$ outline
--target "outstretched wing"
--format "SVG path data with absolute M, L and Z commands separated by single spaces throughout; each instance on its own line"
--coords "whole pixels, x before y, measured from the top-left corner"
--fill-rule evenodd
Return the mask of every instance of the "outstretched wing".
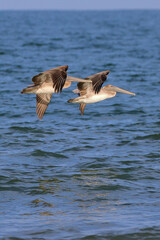
M 92 82 L 93 90 L 96 92 L 94 93 L 98 93 L 100 90 L 103 84 L 106 80 L 107 76 L 109 73 L 109 71 L 103 71 L 105 72 L 101 72 L 90 76 L 84 79 L 88 79 L 92 80 Z
M 77 84 L 77 86 L 80 92 L 80 95 L 84 95 L 88 92 L 86 91 L 95 91 L 93 92 L 98 93 L 100 90 L 104 82 L 105 82 L 110 71 L 103 71 L 87 77 L 87 78 L 84 79 L 87 80 L 91 80 L 91 83 L 87 82 L 83 83 L 81 82 Z
M 67 73 L 64 71 L 60 70 L 56 69 L 58 70 L 54 69 L 56 70 L 50 71 L 47 81 L 50 81 L 50 79 L 53 83 L 53 88 L 55 88 L 55 92 L 57 93 L 61 92 L 65 83 L 67 77 Z
M 38 94 L 36 95 L 37 105 L 37 110 L 36 108 L 37 117 L 40 119 L 42 119 L 45 112 L 48 106 L 48 105 L 50 102 L 52 95 L 53 94 L 47 93 L 48 94 L 40 93 L 42 94 Z
M 44 72 L 40 73 L 32 78 L 32 82 L 33 81 L 35 85 L 40 85 L 45 82 L 48 83 L 52 83 L 56 93 L 61 92 L 66 80 L 67 76 L 67 72 L 68 66 L 66 65 L 64 66 L 63 66 L 51 69 Z

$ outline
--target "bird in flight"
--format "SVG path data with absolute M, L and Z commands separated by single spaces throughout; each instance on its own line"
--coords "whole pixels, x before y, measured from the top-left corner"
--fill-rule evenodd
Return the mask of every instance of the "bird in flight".
M 55 93 L 61 93 L 62 89 L 70 87 L 72 81 L 73 82 L 91 82 L 91 80 L 87 79 L 82 79 L 74 77 L 68 76 L 67 75 L 68 65 L 64 65 L 64 66 L 57 67 L 40 73 L 32 78 L 32 80 L 33 84 L 28 86 L 28 87 L 23 89 L 21 92 L 23 94 L 32 93 L 36 94 L 37 106 L 36 112 L 38 119 L 42 119 L 45 112 L 51 100 L 52 94 Z
M 104 71 L 90 76 L 85 79 L 89 79 L 93 82 L 79 82 L 77 85 L 78 89 L 73 90 L 73 92 L 78 94 L 80 96 L 76 98 L 68 100 L 69 103 L 79 103 L 80 105 L 79 109 L 82 116 L 84 113 L 84 111 L 86 104 L 94 103 L 110 98 L 115 97 L 117 92 L 128 94 L 135 95 L 135 93 L 130 92 L 112 85 L 107 85 L 102 88 L 102 86 L 108 75 L 110 71 Z

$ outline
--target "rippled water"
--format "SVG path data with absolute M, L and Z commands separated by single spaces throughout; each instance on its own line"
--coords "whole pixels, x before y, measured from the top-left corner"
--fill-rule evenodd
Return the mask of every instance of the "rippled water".
M 0 222 L 1 229 L 0 234 L 1 239 L 94 239 L 110 239 L 114 240 L 143 239 L 160 239 L 160 121 L 160 30 L 159 26 L 160 18 L 160 11 L 99 11 L 95 12 L 67 11 L 25 11 L 13 12 L 0 12 L 0 61 L 0 79 L 1 83 L 0 100 L 1 104 L 0 111 L 1 122 L 0 127 Z M 69 64 L 68 74 L 73 76 L 84 77 L 103 70 L 111 70 L 108 82 L 119 87 L 135 92 L 136 97 L 118 93 L 115 98 L 87 106 L 82 117 L 76 104 L 68 104 L 67 100 L 74 97 L 72 91 L 76 85 L 63 91 L 62 95 L 54 95 L 42 122 L 37 119 L 35 111 L 36 103 L 34 95 L 21 95 L 20 90 L 30 83 L 32 76 L 42 71 L 64 64 Z

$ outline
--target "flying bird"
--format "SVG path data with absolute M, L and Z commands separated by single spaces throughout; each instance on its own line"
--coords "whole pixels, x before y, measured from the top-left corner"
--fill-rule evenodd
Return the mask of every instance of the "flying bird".
M 84 113 L 84 111 L 86 104 L 94 103 L 110 98 L 115 97 L 117 92 L 128 94 L 135 95 L 135 93 L 130 92 L 115 86 L 111 85 L 110 84 L 105 86 L 102 89 L 102 85 L 104 82 L 106 80 L 104 76 L 106 76 L 106 79 L 109 73 L 109 71 L 103 71 L 105 72 L 101 72 L 88 77 L 85 79 L 89 79 L 93 82 L 91 83 L 86 82 L 84 83 L 78 83 L 77 86 L 79 88 L 72 91 L 80 96 L 76 98 L 68 100 L 69 103 L 79 103 L 80 105 L 79 109 L 82 116 Z
M 51 100 L 52 94 L 55 93 L 61 93 L 62 89 L 70 87 L 72 81 L 73 82 L 91 82 L 91 80 L 87 79 L 86 80 L 74 77 L 68 76 L 67 75 L 68 65 L 64 65 L 64 66 L 57 67 L 40 73 L 32 78 L 32 80 L 33 84 L 22 90 L 21 93 L 32 93 L 36 94 L 37 106 L 36 112 L 38 119 L 42 119 L 45 112 Z

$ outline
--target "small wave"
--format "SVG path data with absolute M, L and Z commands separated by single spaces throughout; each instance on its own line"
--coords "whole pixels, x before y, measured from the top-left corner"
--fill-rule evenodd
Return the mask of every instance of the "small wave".
M 3 52 L 0 52 L 0 55 L 5 55 L 7 53 Z
M 31 205 L 34 207 L 53 207 L 53 204 L 47 202 L 42 199 L 36 199 L 31 201 Z
M 95 147 L 88 145 L 86 145 L 82 147 L 77 146 L 79 147 L 72 147 L 64 150 L 64 152 L 73 152 L 71 151 L 76 152 L 82 151 L 86 149 L 91 149 Z
M 156 140 L 160 140 L 160 134 L 150 134 L 152 135 L 138 136 L 134 139 L 136 140 L 140 140 L 149 139 Z
M 109 191 L 123 189 L 131 189 L 129 187 L 120 185 L 118 184 L 112 184 L 108 185 L 101 185 L 94 187 L 93 187 L 96 192 L 96 190 L 99 191 L 105 190 Z
M 34 156 L 43 156 L 48 157 L 63 158 L 69 158 L 67 156 L 59 153 L 49 152 L 40 150 L 37 150 L 33 151 L 31 155 Z
M 159 159 L 160 157 L 160 152 L 159 154 L 157 153 L 158 154 L 154 153 L 150 153 L 144 156 L 150 159 Z
M 131 143 L 129 142 L 131 141 L 124 140 L 126 141 L 122 141 L 117 144 L 117 146 L 123 146 Z
M 37 128 L 25 127 L 15 126 L 13 126 L 8 129 L 12 130 L 16 130 L 16 131 L 28 133 L 28 132 L 35 133 L 40 133 L 40 132 Z
M 44 45 L 43 43 L 30 42 L 28 43 L 23 44 L 23 47 L 30 46 L 35 46 L 40 47 Z
M 151 227 L 149 228 L 141 229 L 137 229 L 137 231 L 131 233 L 121 234 L 116 234 L 116 233 L 113 235 L 107 235 L 107 239 L 115 240 L 117 239 L 121 240 L 126 239 L 134 239 L 132 240 L 141 239 L 158 239 L 156 240 L 160 239 L 160 234 L 159 227 Z M 102 238 L 106 236 L 105 235 L 101 235 Z
M 62 41 L 63 39 L 64 38 L 60 38 L 56 37 L 58 38 L 51 38 L 51 41 Z

